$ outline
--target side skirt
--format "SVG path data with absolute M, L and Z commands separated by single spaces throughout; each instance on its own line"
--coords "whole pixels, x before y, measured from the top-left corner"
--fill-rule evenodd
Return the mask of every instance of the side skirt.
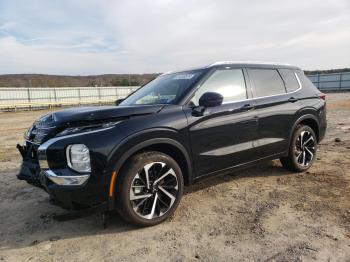
M 275 154 L 262 158 L 248 162 L 234 166 L 220 170 L 203 175 L 194 178 L 194 183 L 195 183 L 209 179 L 219 176 L 225 175 L 233 172 L 239 170 L 245 169 L 258 164 L 262 162 L 265 162 L 271 160 L 277 159 L 288 155 L 288 151 L 286 151 Z

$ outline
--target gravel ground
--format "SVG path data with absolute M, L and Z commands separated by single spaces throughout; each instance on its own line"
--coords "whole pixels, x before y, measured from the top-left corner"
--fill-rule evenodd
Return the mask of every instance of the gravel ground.
M 139 229 L 126 224 L 115 214 L 109 214 L 107 230 L 102 228 L 99 215 L 63 222 L 53 220 L 53 215 L 63 213 L 62 209 L 49 205 L 47 193 L 14 178 L 21 160 L 15 149 L 15 143 L 22 141 L 24 130 L 39 116 L 46 111 L 37 111 L 0 114 L 0 261 L 85 261 L 89 260 L 120 261 L 153 260 L 162 261 L 302 261 L 350 261 L 350 93 L 327 94 L 328 108 L 328 134 L 319 147 L 317 160 L 308 172 L 299 174 L 287 172 L 283 169 L 278 161 L 271 161 L 252 168 L 197 184 L 188 188 L 177 210 L 170 220 L 155 227 Z M 335 142 L 335 138 L 340 138 L 341 142 Z

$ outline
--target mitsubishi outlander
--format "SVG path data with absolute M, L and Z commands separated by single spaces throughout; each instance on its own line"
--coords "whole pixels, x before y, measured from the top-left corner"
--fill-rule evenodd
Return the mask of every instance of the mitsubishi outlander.
M 293 172 L 302 172 L 308 169 L 316 159 L 317 145 L 324 138 L 326 127 L 326 107 L 325 96 L 308 79 L 300 68 L 288 65 L 269 63 L 220 62 L 199 68 L 162 74 L 127 97 L 117 105 L 73 108 L 50 113 L 35 121 L 25 134 L 25 144 L 17 147 L 24 158 L 17 178 L 44 189 L 61 207 L 72 210 L 81 210 L 99 207 L 103 210 L 117 210 L 126 221 L 141 226 L 151 226 L 164 221 L 176 210 L 183 193 L 184 185 L 190 185 L 204 179 L 254 165 L 266 160 L 279 159 L 285 168 Z

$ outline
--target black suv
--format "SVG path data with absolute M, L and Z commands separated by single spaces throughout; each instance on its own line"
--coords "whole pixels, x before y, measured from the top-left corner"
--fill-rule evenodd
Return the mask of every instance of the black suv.
M 326 109 L 325 96 L 310 82 L 301 69 L 290 65 L 259 63 L 219 62 L 200 68 L 163 74 L 142 87 L 115 106 L 71 108 L 48 114 L 37 120 L 25 135 L 25 146 L 17 146 L 24 159 L 18 177 L 44 189 L 64 208 L 78 210 L 96 208 L 103 210 L 117 210 L 124 219 L 136 225 L 147 226 L 162 222 L 174 212 L 182 196 L 184 185 L 189 185 L 203 179 L 255 164 L 262 160 L 280 159 L 286 169 L 297 172 L 306 171 L 315 159 L 317 144 L 324 138 L 326 127 Z

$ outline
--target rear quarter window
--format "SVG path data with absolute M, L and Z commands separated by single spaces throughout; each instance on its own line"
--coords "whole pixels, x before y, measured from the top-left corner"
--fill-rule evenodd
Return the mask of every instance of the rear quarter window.
M 293 71 L 289 69 L 278 69 L 278 70 L 284 81 L 287 91 L 287 92 L 291 92 L 296 91 L 300 87 L 297 79 L 295 75 L 294 71 Z
M 287 92 L 286 91 L 283 81 L 277 70 L 273 69 L 248 69 L 248 72 L 253 81 L 255 89 L 256 97 L 263 97 L 267 96 L 283 94 Z
M 319 91 L 315 85 L 310 81 L 308 77 L 306 77 L 303 71 L 299 70 L 297 70 L 296 73 L 301 83 L 302 88 L 306 88 L 314 90 L 317 93 L 319 93 Z

